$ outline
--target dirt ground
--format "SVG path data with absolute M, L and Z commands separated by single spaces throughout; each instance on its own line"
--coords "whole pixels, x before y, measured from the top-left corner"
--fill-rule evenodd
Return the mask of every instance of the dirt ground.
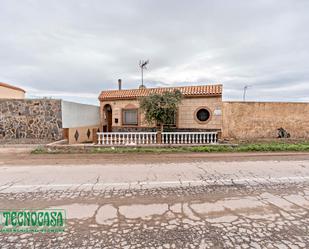
M 0 165 L 21 165 L 21 161 L 23 165 L 38 165 L 77 164 L 81 165 L 94 164 L 125 164 L 130 162 L 130 164 L 149 163 L 178 163 L 206 161 L 237 161 L 284 160 L 309 160 L 309 152 L 268 152 L 264 153 L 260 152 L 256 153 L 182 153 L 127 153 L 119 154 L 121 153 L 79 154 L 31 154 L 33 147 L 14 148 L 10 147 L 8 148 L 0 148 Z

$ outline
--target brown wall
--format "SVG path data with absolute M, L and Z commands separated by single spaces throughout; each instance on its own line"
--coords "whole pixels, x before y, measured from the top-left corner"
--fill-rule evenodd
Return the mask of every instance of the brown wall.
M 79 127 L 75 128 L 68 128 L 68 140 L 69 144 L 75 144 L 82 143 L 93 142 L 93 131 L 98 129 L 99 127 L 99 125 L 94 125 L 96 126 Z M 75 135 L 76 133 L 76 137 Z
M 221 113 L 222 107 L 222 97 L 205 97 L 203 98 L 184 98 L 179 106 L 177 128 L 184 129 L 188 128 L 191 129 L 222 129 L 222 117 Z M 113 128 L 122 127 L 122 108 L 139 108 L 139 104 L 138 100 L 118 100 L 116 101 L 105 101 L 100 103 L 100 111 L 101 123 L 103 126 L 106 122 L 103 117 L 103 109 L 106 104 L 110 104 L 112 108 L 113 124 L 112 123 Z M 207 107 L 211 113 L 211 117 L 209 122 L 202 124 L 195 120 L 195 111 L 200 107 Z M 150 125 L 147 123 L 141 110 L 139 109 L 138 127 L 152 127 L 155 125 Z M 114 123 L 116 118 L 118 119 L 118 124 Z
M 222 97 L 208 97 L 206 98 L 184 98 L 179 106 L 178 119 L 179 120 L 178 124 L 178 128 L 185 128 L 206 129 L 222 129 L 222 114 L 221 116 L 222 108 Z M 200 107 L 206 107 L 210 112 L 211 116 L 208 122 L 204 123 L 201 123 L 196 120 L 195 113 Z
M 247 139 L 271 138 L 275 138 L 279 135 L 277 129 L 283 127 L 291 136 L 291 138 L 309 138 L 309 103 L 294 103 L 272 102 L 223 102 L 223 132 L 222 134 L 223 138 L 248 140 Z
M 100 105 L 100 119 L 102 124 L 105 124 L 105 121 L 103 117 L 103 109 L 106 104 L 110 105 L 112 109 L 112 126 L 114 127 L 118 127 L 122 126 L 122 109 L 127 108 L 138 108 L 140 103 L 136 100 L 118 100 L 116 101 L 111 101 L 101 102 Z M 139 115 L 138 126 L 143 127 L 147 127 L 149 126 L 147 122 L 145 120 L 140 110 L 139 111 Z M 116 124 L 114 119 L 118 119 L 118 123 Z
M 9 88 L 1 86 L 0 87 L 0 98 L 3 99 L 1 98 L 8 99 L 24 99 L 25 97 L 25 93 L 22 91 Z

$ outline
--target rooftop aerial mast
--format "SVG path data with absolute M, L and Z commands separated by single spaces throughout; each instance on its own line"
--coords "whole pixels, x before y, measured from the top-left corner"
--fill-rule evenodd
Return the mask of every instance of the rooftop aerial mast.
M 139 66 L 141 69 L 141 85 L 140 87 L 144 88 L 143 75 L 143 70 L 148 68 L 146 66 L 148 63 L 149 65 L 149 60 L 143 61 L 145 60 L 140 60 L 139 62 Z

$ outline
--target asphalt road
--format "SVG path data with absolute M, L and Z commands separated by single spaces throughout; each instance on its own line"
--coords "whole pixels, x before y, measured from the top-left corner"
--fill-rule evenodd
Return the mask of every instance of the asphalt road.
M 60 233 L 0 233 L 0 248 L 7 248 L 309 248 L 309 159 L 290 156 L 287 160 L 248 160 L 183 160 L 184 162 L 165 162 L 162 154 L 161 161 L 141 163 L 127 161 L 120 164 L 107 163 L 101 164 L 93 160 L 84 165 L 65 164 L 51 165 L 30 164 L 21 162 L 12 164 L 3 162 L 0 168 L 0 209 L 62 209 L 66 211 L 67 217 L 65 231 Z

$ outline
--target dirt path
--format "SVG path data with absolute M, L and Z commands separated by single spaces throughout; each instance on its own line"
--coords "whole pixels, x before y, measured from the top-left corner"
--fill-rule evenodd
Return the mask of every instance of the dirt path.
M 309 153 L 301 152 L 284 152 L 250 153 L 160 153 L 144 153 L 108 154 L 32 154 L 30 153 L 32 149 L 22 148 L 0 148 L 0 165 L 20 165 L 21 163 L 24 165 L 40 165 L 75 164 L 83 165 L 92 164 L 126 164 L 130 161 L 130 164 L 151 163 L 168 163 L 191 162 L 218 161 L 257 161 L 264 160 L 262 161 L 275 160 L 309 160 Z

